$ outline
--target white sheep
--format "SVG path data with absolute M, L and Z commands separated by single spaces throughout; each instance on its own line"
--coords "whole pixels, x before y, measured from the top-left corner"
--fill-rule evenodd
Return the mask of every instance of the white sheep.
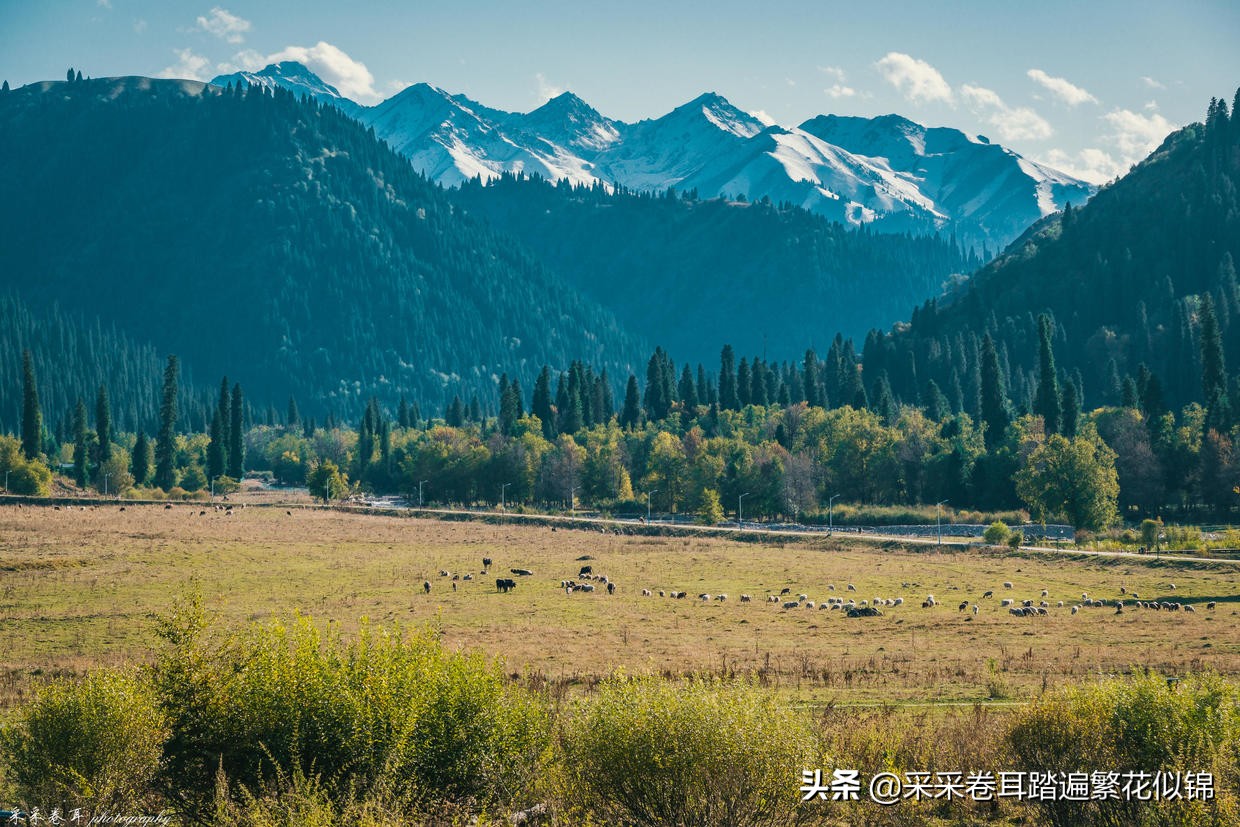
M 1014 603 L 1014 599 L 1001 599 L 1001 607 L 1011 607 Z
M 1078 612 L 1080 607 L 1076 605 L 1075 605 L 1071 607 L 1071 614 L 1075 616 Z
M 854 584 L 849 583 L 847 586 L 847 591 L 853 592 L 857 591 L 857 590 Z

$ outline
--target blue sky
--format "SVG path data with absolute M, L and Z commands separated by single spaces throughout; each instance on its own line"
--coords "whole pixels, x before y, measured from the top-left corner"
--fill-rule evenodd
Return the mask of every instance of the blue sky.
M 594 7 L 584 2 L 426 2 L 311 3 L 286 0 L 42 0 L 38 2 L 0 0 L 0 76 L 15 85 L 62 77 L 70 64 L 93 76 L 137 74 L 205 78 L 240 68 L 255 69 L 274 59 L 299 59 L 354 99 L 371 104 L 414 82 L 425 81 L 493 107 L 527 112 L 563 89 L 575 92 L 607 116 L 629 121 L 659 116 L 705 91 L 717 91 L 739 106 L 789 127 L 822 113 L 868 116 L 896 112 L 931 126 L 950 126 L 986 136 L 1039 161 L 1100 182 L 1123 172 L 1176 127 L 1201 118 L 1211 96 L 1232 96 L 1240 82 L 1240 3 L 1220 2 L 1042 2 L 838 3 L 827 0 L 682 2 L 637 0 Z

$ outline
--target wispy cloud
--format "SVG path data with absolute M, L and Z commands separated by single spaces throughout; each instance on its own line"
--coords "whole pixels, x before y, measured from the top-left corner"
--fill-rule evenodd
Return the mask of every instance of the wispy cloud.
M 1084 103 L 1098 103 L 1097 98 L 1084 89 L 1061 77 L 1054 77 L 1039 69 L 1030 69 L 1027 73 L 1028 77 L 1067 104 L 1074 107 Z
M 906 54 L 892 51 L 874 64 L 886 81 L 896 88 L 909 101 L 915 103 L 926 103 L 938 101 L 950 103 L 954 100 L 952 89 L 940 72 L 928 63 Z
M 195 30 L 206 32 L 222 39 L 231 44 L 239 44 L 243 42 L 246 34 L 252 29 L 250 22 L 218 6 L 212 8 L 207 16 L 197 16 Z
M 228 74 L 240 71 L 256 71 L 266 65 L 266 60 L 262 54 L 252 49 L 246 49 L 238 52 L 228 61 L 217 64 L 216 69 L 221 74 Z
M 156 76 L 160 78 L 187 79 L 205 81 L 211 79 L 206 71 L 211 62 L 206 57 L 197 54 L 188 48 L 183 49 L 174 49 L 173 53 L 178 56 L 178 62 L 163 69 Z
M 537 86 L 536 94 L 540 104 L 544 103 L 562 94 L 566 90 L 561 86 L 550 82 L 542 72 L 535 73 L 535 79 Z
M 1050 124 L 1030 107 L 1014 107 L 1007 105 L 996 92 L 987 88 L 968 84 L 963 84 L 960 89 L 960 96 L 975 113 L 997 129 L 1000 139 L 1006 142 L 1022 140 L 1044 140 L 1052 136 L 1054 131 Z
M 356 60 L 334 45 L 321 41 L 312 47 L 290 46 L 263 59 L 264 65 L 284 61 L 296 61 L 302 63 L 345 96 L 362 103 L 376 103 L 382 98 L 374 87 L 375 79 L 364 63 Z
M 1115 146 L 1123 157 L 1125 164 L 1129 165 L 1142 159 L 1156 148 L 1169 133 L 1175 129 L 1175 125 L 1158 113 L 1143 114 L 1124 109 L 1117 109 L 1105 115 L 1104 119 L 1113 131 L 1105 138 Z
M 857 92 L 854 88 L 841 84 L 837 83 L 823 90 L 827 96 L 836 99 L 851 98 L 857 96 Z
M 819 66 L 818 70 L 834 80 L 838 83 L 842 83 L 848 79 L 846 73 L 843 68 L 835 66 Z
M 1167 88 L 1164 84 L 1149 76 L 1142 76 L 1140 79 L 1147 88 L 1159 90 L 1164 90 Z
M 1099 148 L 1091 147 L 1072 154 L 1061 149 L 1051 149 L 1045 155 L 1035 158 L 1039 162 L 1090 183 L 1103 184 L 1123 174 L 1127 170 L 1128 165 L 1116 159 L 1109 153 Z

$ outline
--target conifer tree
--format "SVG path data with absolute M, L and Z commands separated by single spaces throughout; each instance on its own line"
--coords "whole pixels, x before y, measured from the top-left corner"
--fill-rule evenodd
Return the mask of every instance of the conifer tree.
M 752 395 L 753 379 L 751 371 L 746 358 L 743 356 L 737 370 L 736 384 L 737 388 L 736 390 L 739 406 L 741 409 L 753 403 Z
M 512 437 L 516 431 L 517 416 L 516 403 L 513 397 L 512 387 L 509 383 L 506 372 L 500 378 L 500 399 L 498 419 L 498 426 L 501 434 Z
M 178 374 L 179 363 L 176 355 L 169 355 L 165 369 L 160 412 L 160 426 L 155 449 L 155 485 L 167 491 L 176 485 L 176 477 L 174 463 L 175 441 L 175 431 L 177 416 Z
M 1216 315 L 1212 296 L 1207 292 L 1202 300 L 1200 313 L 1202 377 L 1204 397 L 1208 401 L 1218 392 L 1226 393 L 1226 375 L 1221 334 Z
M 543 436 L 549 440 L 554 438 L 556 425 L 553 410 L 553 403 L 551 393 L 551 376 L 549 367 L 544 365 L 536 380 L 532 400 L 531 411 L 534 416 L 538 417 L 542 424 Z
M 98 391 L 96 406 L 96 428 L 98 443 L 98 451 L 99 463 L 102 466 L 112 458 L 112 423 L 109 396 L 106 385 L 101 384 Z
M 639 424 L 641 416 L 641 404 L 636 375 L 630 374 L 626 388 L 625 399 L 619 422 L 622 427 L 628 430 L 635 428 Z
M 1063 386 L 1061 407 L 1062 413 L 1062 423 L 1061 432 L 1067 439 L 1074 439 L 1079 429 L 1080 405 L 1079 396 L 1076 384 L 1072 381 L 1066 381 Z
M 822 407 L 822 397 L 820 391 L 821 381 L 818 366 L 818 359 L 813 349 L 808 349 L 804 357 L 802 383 L 803 387 L 804 399 L 810 407 Z
M 1045 432 L 1049 434 L 1060 432 L 1062 414 L 1060 393 L 1058 385 L 1052 342 L 1053 325 L 1048 314 L 1041 314 L 1038 318 L 1039 344 L 1039 380 L 1033 404 L 1033 413 L 1043 417 Z
M 230 422 L 228 432 L 229 447 L 228 458 L 228 475 L 235 480 L 240 480 L 244 474 L 244 432 L 243 415 L 244 411 L 242 390 L 239 383 L 233 386 L 230 408 Z
M 686 411 L 693 413 L 699 403 L 697 391 L 691 369 L 688 363 L 685 363 L 681 376 L 679 384 L 679 395 Z
M 988 332 L 983 338 L 981 350 L 981 408 L 982 420 L 986 425 L 985 441 L 988 448 L 993 448 L 1002 439 L 1010 421 L 1006 385 L 993 339 Z
M 42 446 L 43 423 L 32 356 L 29 350 L 23 352 L 23 396 L 22 439 L 21 444 L 23 455 L 31 461 L 40 457 Z
M 151 461 L 151 446 L 144 431 L 139 430 L 135 443 L 133 453 L 131 457 L 131 473 L 134 478 L 134 486 L 140 486 L 145 485 L 149 478 Z
M 285 426 L 289 429 L 295 429 L 300 427 L 301 423 L 301 419 L 299 409 L 296 401 L 294 397 L 290 395 L 286 415 Z
M 74 475 L 75 483 L 80 487 L 86 487 L 88 477 L 89 433 L 87 422 L 87 410 L 83 400 L 79 397 L 76 405 L 73 426 L 74 446 Z
M 214 411 L 211 422 L 207 450 L 206 472 L 209 483 L 226 474 L 227 466 L 228 447 L 226 439 L 224 438 L 225 426 L 218 408 Z
M 731 345 L 724 345 L 721 354 L 721 363 L 718 387 L 719 403 L 720 409 L 731 410 L 740 410 L 740 402 L 737 392 L 737 381 L 735 369 L 734 351 Z
M 455 395 L 445 413 L 445 421 L 447 425 L 454 427 L 463 427 L 465 418 L 465 409 L 459 395 Z

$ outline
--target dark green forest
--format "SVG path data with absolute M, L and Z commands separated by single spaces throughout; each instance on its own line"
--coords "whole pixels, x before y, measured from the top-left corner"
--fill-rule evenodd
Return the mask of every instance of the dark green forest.
M 35 84 L 0 95 L 0 287 L 18 292 L 37 312 L 58 302 L 63 311 L 102 319 L 128 335 L 176 353 L 206 376 L 229 373 L 274 401 L 296 394 L 309 409 L 360 410 L 372 394 L 394 402 L 402 394 L 437 401 L 463 388 L 491 387 L 500 369 L 532 373 L 543 363 L 563 365 L 580 356 L 624 373 L 641 340 L 622 331 L 610 312 L 585 299 L 538 263 L 522 246 L 461 213 L 441 189 L 429 183 L 365 129 L 333 108 L 295 99 L 290 93 L 217 91 L 196 83 L 127 78 Z M 52 383 L 76 364 L 42 374 Z M 12 397 L 6 393 L 3 418 L 9 422 Z
M 485 184 L 478 181 L 462 186 L 456 202 L 520 239 L 559 276 L 614 312 L 625 326 L 693 361 L 715 357 L 719 342 L 728 341 L 746 352 L 792 356 L 813 345 L 824 349 L 836 333 L 859 337 L 872 327 L 885 328 L 907 316 L 908 308 L 942 291 L 947 283 L 979 268 L 983 262 L 960 249 L 953 239 L 876 233 L 848 228 L 789 205 L 697 199 L 695 192 L 646 194 L 504 176 Z

